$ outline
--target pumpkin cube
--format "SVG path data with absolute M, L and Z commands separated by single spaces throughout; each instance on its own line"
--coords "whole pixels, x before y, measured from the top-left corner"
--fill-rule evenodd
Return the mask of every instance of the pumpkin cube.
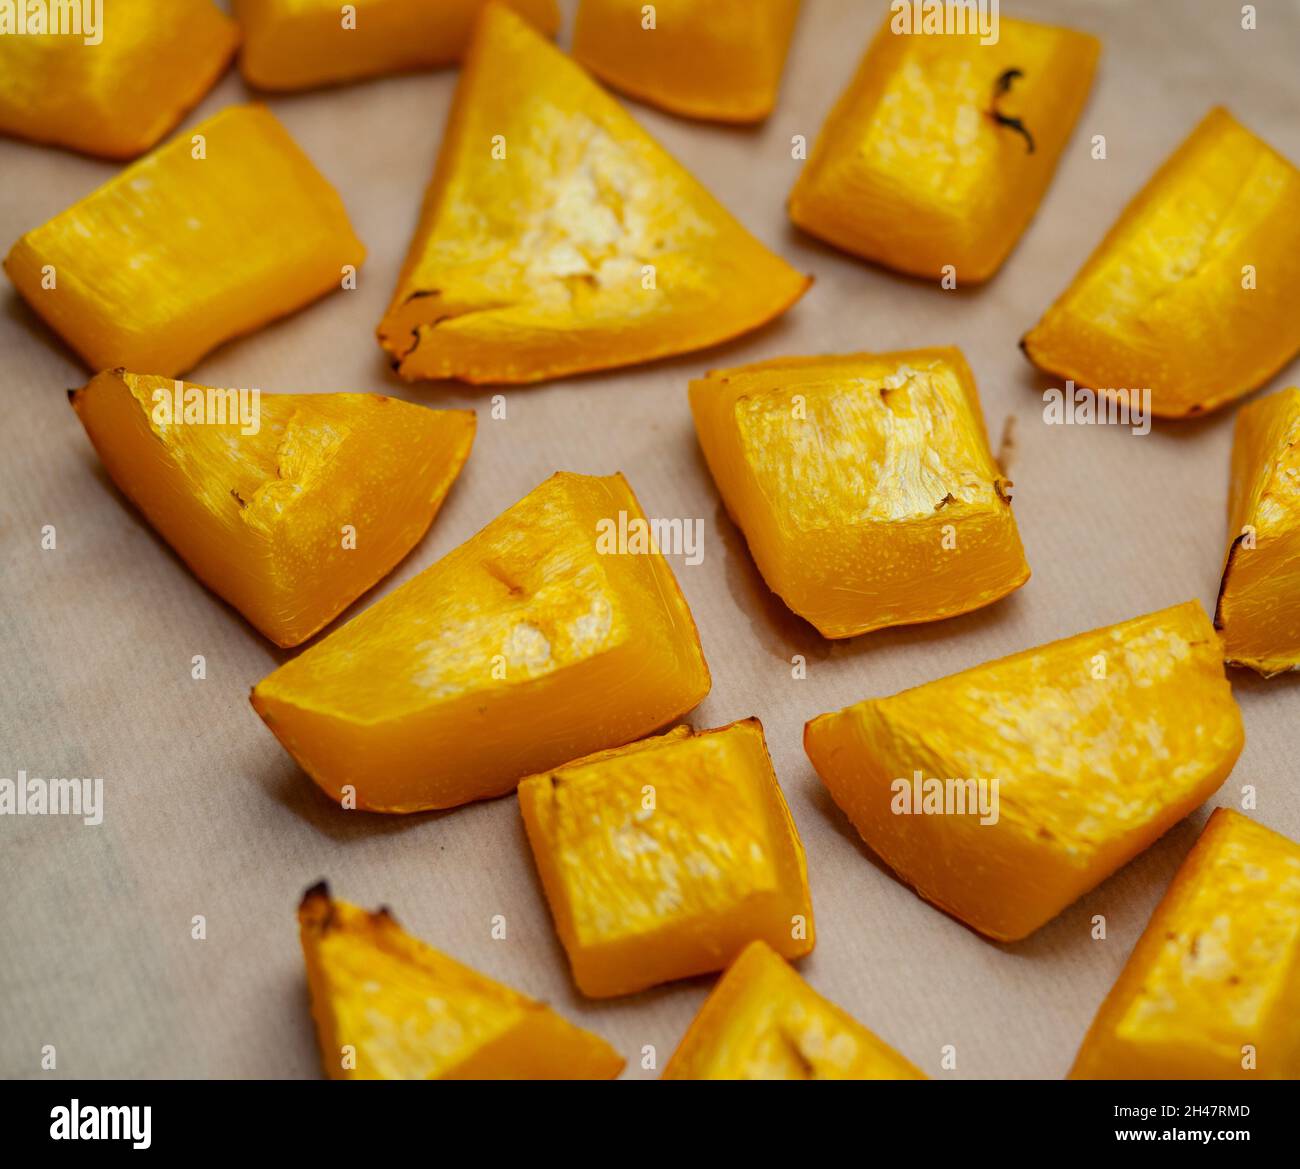
M 997 271 L 1033 217 L 1090 90 L 1100 44 L 1086 33 L 1002 17 L 994 43 L 974 29 L 942 36 L 900 25 L 897 11 L 880 28 L 851 83 L 830 114 L 791 193 L 788 210 L 795 225 L 841 249 L 908 274 L 936 279 L 954 275 L 956 285 L 985 281 Z
M 990 452 L 973 374 L 958 349 L 946 348 L 892 353 L 781 359 L 715 372 L 690 384 L 690 400 L 700 444 L 731 517 L 743 531 L 761 573 L 771 589 L 826 637 L 842 638 L 893 625 L 938 620 L 990 604 L 1024 584 L 1030 574 L 1010 504 L 1010 487 Z
M 753 718 L 697 734 L 686 728 L 586 758 L 524 780 L 519 787 L 520 808 L 548 902 L 579 989 L 593 998 L 627 994 L 667 981 L 722 969 L 752 941 L 762 939 L 787 958 L 807 954 L 815 942 L 804 850 L 774 774 L 759 721 Z
M 245 36 L 240 68 L 249 84 L 268 90 L 296 90 L 396 72 L 442 67 L 459 62 L 470 39 L 476 19 L 488 0 L 367 0 L 361 5 L 342 5 L 336 0 L 234 0 L 234 10 Z M 557 0 L 501 0 L 551 37 L 560 27 Z
M 225 71 L 239 44 L 239 27 L 210 0 L 113 0 L 109 5 L 85 3 L 42 5 L 51 15 L 70 15 L 74 32 L 17 33 L 5 22 L 26 6 L 37 15 L 37 4 L 0 3 L 0 133 L 113 159 L 131 159 L 156 145 L 206 93 Z
M 633 97 L 682 116 L 725 122 L 746 123 L 764 120 L 774 107 L 800 0 L 662 0 L 650 7 L 637 0 L 581 0 L 573 33 L 573 56 L 610 86 Z
M 92 372 L 122 368 L 171 377 L 190 368 L 219 343 L 258 328 L 339 287 L 364 260 L 364 248 L 354 234 L 340 198 L 274 116 L 261 105 L 230 106 L 136 162 L 70 208 L 20 238 L 3 262 L 11 281 L 31 306 L 80 355 Z

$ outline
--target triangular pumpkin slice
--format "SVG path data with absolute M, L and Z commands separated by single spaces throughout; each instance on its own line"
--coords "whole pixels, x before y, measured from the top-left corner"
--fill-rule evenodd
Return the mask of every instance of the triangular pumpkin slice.
M 503 795 L 515 789 L 520 779 L 651 734 L 700 703 L 712 684 L 690 609 L 632 488 L 620 474 L 606 477 L 557 472 L 446 556 L 260 681 L 249 696 L 253 707 L 289 752 L 332 800 L 347 808 L 398 814 L 446 808 Z M 621 545 L 611 527 L 625 527 L 629 538 Z
M 70 399 L 111 478 L 207 587 L 233 605 L 263 634 L 284 648 L 300 644 L 386 575 L 424 535 L 469 454 L 476 425 L 472 410 L 437 411 L 374 394 L 277 394 L 206 387 L 118 370 L 99 374 Z
M 481 16 L 464 65 L 434 177 L 394 297 L 377 335 L 406 379 L 455 378 L 470 382 L 521 383 L 640 362 L 709 346 L 753 329 L 781 313 L 803 294 L 811 282 L 761 245 L 607 93 L 584 70 L 514 13 L 490 3 Z
M 714 987 L 663 1072 L 663 1080 L 916 1080 L 928 1078 L 917 1067 L 842 1009 L 816 992 L 774 948 L 757 939 L 741 952 Z
M 600 1037 L 574 1026 L 546 1006 L 476 972 L 408 935 L 384 908 L 372 914 L 331 897 L 327 884 L 321 883 L 306 891 L 298 915 L 312 1008 L 325 1072 L 332 1079 L 610 1079 L 620 1072 L 625 1061 Z

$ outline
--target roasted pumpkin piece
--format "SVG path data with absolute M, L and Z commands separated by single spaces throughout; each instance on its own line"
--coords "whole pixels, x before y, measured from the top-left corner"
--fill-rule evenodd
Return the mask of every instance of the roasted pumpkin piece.
M 730 515 L 744 533 L 758 567 L 771 589 L 826 637 L 843 638 L 891 625 L 937 620 L 987 605 L 1024 584 L 1030 574 L 1011 508 L 1009 486 L 990 452 L 974 378 L 960 350 L 949 348 L 890 353 L 780 359 L 712 372 L 690 384 L 690 400 L 701 447 Z
M 1070 1074 L 1075 1079 L 1300 1079 L 1300 845 L 1232 810 L 1218 808 L 1184 862 L 1087 1033 Z
M 520 782 L 520 808 L 548 902 L 579 989 L 593 998 L 627 994 L 667 981 L 722 969 L 756 938 L 791 958 L 813 949 L 814 929 L 804 850 L 772 769 L 760 721 L 754 718 L 696 734 L 688 728 L 581 759 Z
M 1300 389 L 1291 388 L 1244 407 L 1237 416 L 1232 460 L 1229 524 L 1231 535 L 1217 605 L 1215 624 L 1222 634 L 1228 662 L 1251 667 L 1266 677 L 1300 668 Z
M 824 783 L 868 845 L 923 897 L 990 938 L 1010 941 L 1027 936 L 1143 850 L 1216 791 L 1229 774 L 1244 744 L 1243 722 L 1224 674 L 1221 642 L 1198 602 L 1187 603 L 1020 653 L 888 697 L 869 700 L 814 719 L 805 728 L 805 749 Z
M 238 26 L 209 0 L 112 0 L 106 5 L 60 5 L 74 21 L 71 33 L 0 34 L 0 133 L 114 159 L 132 158 L 153 147 L 208 91 L 228 66 L 239 42 Z M 91 21 L 82 24 L 83 14 L 91 14 Z
M 234 0 L 234 10 L 245 35 L 240 67 L 248 83 L 267 90 L 299 89 L 395 72 L 443 67 L 459 61 L 470 39 L 474 22 L 487 0 L 365 0 L 352 15 L 336 0 Z M 550 37 L 557 32 L 560 20 L 556 0 L 501 0 Z
M 573 56 L 610 87 L 684 117 L 741 123 L 762 121 L 775 106 L 784 64 L 799 7 L 799 0 L 664 0 L 649 7 L 638 0 L 581 0 L 573 32 Z
M 1111 396 L 1149 388 L 1153 414 L 1173 418 L 1211 411 L 1262 385 L 1300 350 L 1300 314 L 1295 311 L 1294 289 L 1300 281 L 1300 170 L 1218 107 L 1207 116 L 1132 201 L 1060 297 L 1021 341 L 1024 352 L 1040 368 Z
M 402 377 L 517 383 L 645 361 L 703 347 L 748 331 L 784 312 L 811 283 L 762 246 L 575 63 L 514 13 L 490 4 L 481 15 L 461 76 L 434 177 L 388 313 L 379 326 L 378 337 Z
M 268 676 L 254 688 L 251 703 L 293 756 L 325 791 L 348 806 L 389 813 L 444 808 L 509 793 L 520 778 L 597 750 L 629 742 L 671 722 L 705 697 L 711 684 L 694 623 L 667 562 L 657 550 L 619 555 L 603 551 L 599 527 L 626 515 L 629 529 L 648 523 L 622 475 L 601 478 L 559 472 L 437 563 Z
M 364 261 L 364 249 L 354 234 L 339 196 L 269 111 L 258 104 L 228 107 L 127 168 L 96 191 L 16 242 L 4 262 L 5 271 L 24 298 L 94 371 L 124 367 L 171 377 L 188 369 L 217 344 L 295 310 L 340 285 Z
M 476 425 L 472 410 L 438 411 L 373 394 L 264 394 L 255 389 L 219 389 L 117 370 L 100 374 L 70 398 L 111 478 L 205 585 L 240 611 L 257 629 L 281 647 L 300 645 L 391 570 L 425 534 L 468 456 Z
M 715 986 L 662 1073 L 664 1080 L 921 1080 L 927 1076 L 844 1011 L 814 991 L 784 959 L 763 941 L 754 941 L 742 951 Z
M 546 1006 L 453 960 L 403 931 L 386 908 L 372 913 L 333 898 L 323 882 L 305 892 L 298 914 L 312 1008 L 325 1074 L 334 1079 L 611 1079 L 619 1074 L 625 1061 L 601 1038 L 571 1024 Z
M 789 197 L 789 215 L 800 228 L 850 253 L 912 275 L 934 278 L 954 275 L 958 284 L 985 281 L 997 271 L 1034 215 L 1089 92 L 1100 45 L 1094 38 L 1079 31 L 1002 18 L 997 42 L 985 45 L 977 32 L 942 35 L 895 31 L 891 14 L 874 38 L 855 76 L 829 116 Z

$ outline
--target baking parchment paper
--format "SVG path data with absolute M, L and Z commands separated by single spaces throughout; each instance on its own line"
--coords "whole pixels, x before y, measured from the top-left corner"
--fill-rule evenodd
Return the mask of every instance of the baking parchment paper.
M 783 207 L 797 170 L 791 136 L 814 136 L 888 7 L 880 0 L 807 0 L 799 20 L 776 113 L 757 130 L 687 122 L 629 102 L 637 118 L 760 238 L 817 279 L 812 292 L 776 324 L 721 348 L 651 365 L 505 391 L 506 419 L 491 418 L 489 389 L 399 383 L 374 341 L 430 177 L 456 75 L 450 70 L 269 99 L 270 106 L 340 192 L 370 255 L 358 285 L 212 354 L 187 376 L 199 383 L 280 391 L 378 391 L 437 406 L 477 406 L 479 431 L 470 461 L 427 538 L 353 613 L 428 566 L 557 469 L 627 475 L 649 515 L 703 519 L 703 563 L 672 562 L 698 623 L 715 684 L 691 721 L 703 728 L 758 714 L 809 856 L 819 943 L 800 969 L 813 984 L 935 1077 L 1057 1077 L 1066 1071 L 1087 1025 L 1209 812 L 1203 809 L 1024 943 L 995 946 L 923 902 L 873 859 L 823 791 L 800 747 L 804 720 L 863 697 L 890 693 L 998 656 L 1195 597 L 1212 608 L 1221 568 L 1233 409 L 1136 437 L 1124 428 L 1044 425 L 1041 377 L 1016 345 L 1153 170 L 1218 101 L 1292 160 L 1300 160 L 1300 7 L 1288 0 L 1260 0 L 1257 32 L 1242 30 L 1239 5 L 1217 0 L 1020 0 L 1002 13 L 1076 26 L 1104 40 L 1097 82 L 1037 217 L 1000 273 L 983 288 L 949 292 L 863 264 L 798 234 Z M 63 393 L 88 375 L 7 285 L 0 297 L 0 775 L 103 776 L 106 815 L 98 828 L 68 817 L 0 817 L 0 1075 L 298 1077 L 320 1074 L 293 914 L 302 889 L 322 877 L 359 905 L 387 904 L 414 934 L 606 1036 L 628 1059 L 628 1077 L 657 1076 L 713 981 L 699 978 L 616 1001 L 585 1002 L 573 987 L 538 886 L 514 797 L 434 815 L 392 818 L 340 812 L 294 765 L 247 704 L 248 688 L 286 658 L 200 585 L 108 482 Z M 994 447 L 1012 419 L 1008 464 L 1033 580 L 1006 601 L 967 617 L 829 644 L 769 594 L 723 510 L 694 440 L 685 383 L 702 370 L 779 355 L 875 350 L 957 343 L 974 367 Z M 1268 681 L 1232 672 L 1248 733 L 1244 755 L 1213 803 L 1239 804 L 1243 784 L 1257 789 L 1256 820 L 1300 838 L 1300 675 Z M 57 150 L 0 139 L 0 248 L 98 186 L 117 166 Z M 232 70 L 182 126 L 250 95 Z M 1092 940 L 1092 915 L 1106 915 L 1107 939 Z M 1091 158 L 1091 137 L 1106 135 L 1107 159 Z M 195 654 L 206 656 L 207 680 L 190 678 Z M 956 1047 L 956 1070 L 940 1068 L 942 1046 Z M 56 526 L 57 549 L 40 548 L 45 524 Z M 57 1069 L 41 1070 L 43 1046 L 55 1046 Z M 1300 382 L 1295 362 L 1270 387 Z M 194 916 L 206 918 L 206 941 L 192 938 Z M 645 1046 L 657 1049 L 657 1069 L 642 1067 Z

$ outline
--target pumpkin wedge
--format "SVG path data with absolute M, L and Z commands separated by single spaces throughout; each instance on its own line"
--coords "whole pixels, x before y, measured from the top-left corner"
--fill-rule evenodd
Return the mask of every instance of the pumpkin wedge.
M 1232 461 L 1229 520 L 1230 540 L 1216 610 L 1216 626 L 1222 633 L 1228 662 L 1249 667 L 1267 677 L 1300 668 L 1300 389 L 1293 387 L 1243 407 L 1237 416 Z
M 1261 386 L 1300 351 L 1300 315 L 1295 308 L 1295 288 L 1300 282 L 1300 169 L 1236 121 L 1226 109 L 1213 109 L 1132 201 L 1059 298 L 1022 340 L 1022 349 L 1037 367 L 1113 397 L 1149 388 L 1153 414 L 1176 419 L 1213 410 Z
M 1244 744 L 1242 718 L 1224 674 L 1222 644 L 1198 602 L 1187 603 L 1020 653 L 885 698 L 868 700 L 810 721 L 804 746 L 820 777 L 867 844 L 923 897 L 990 938 L 1012 941 L 1027 936 L 1143 850 L 1216 791 L 1230 772 Z
M 659 552 L 602 553 L 598 528 L 623 514 L 630 524 L 647 522 L 624 478 L 557 473 L 454 551 L 261 681 L 251 693 L 255 709 L 308 774 L 343 806 L 393 813 L 443 808 L 510 793 L 522 777 L 657 730 L 697 704 L 709 690 L 709 677 L 693 620 L 666 561 Z
M 241 612 L 258 631 L 282 647 L 300 645 L 391 570 L 425 534 L 468 456 L 476 427 L 473 411 L 435 411 L 376 394 L 278 394 L 207 387 L 118 370 L 102 373 L 71 395 L 71 402 L 112 479 L 206 586 Z
M 776 951 L 760 940 L 746 947 L 716 984 L 662 1073 L 663 1080 L 925 1080 L 924 1073 L 837 1006 L 819 995 Z
M 765 119 L 774 107 L 800 0 L 662 0 L 650 7 L 636 0 L 581 0 L 573 32 L 573 57 L 615 90 L 685 117 L 747 124 Z
M 744 533 L 760 571 L 773 591 L 828 638 L 843 638 L 891 625 L 938 620 L 987 605 L 1025 584 L 1030 574 L 1010 504 L 1010 485 L 991 455 L 973 374 L 959 350 L 950 348 L 891 353 L 779 359 L 713 372 L 690 383 L 690 401 L 700 445 L 730 515 Z
M 525 826 L 555 923 L 580 990 L 592 997 L 628 994 L 662 982 L 722 969 L 751 941 L 762 938 L 787 957 L 803 956 L 814 947 L 814 927 L 804 851 L 771 765 L 761 724 L 753 718 L 699 733 L 684 728 L 585 758 L 522 781 L 517 792 Z
M 1090 90 L 1100 46 L 1092 36 L 1073 30 L 1002 17 L 996 43 L 984 43 L 978 32 L 932 35 L 920 29 L 895 30 L 896 12 L 886 18 L 819 135 L 790 195 L 789 214 L 798 227 L 848 252 L 908 274 L 935 279 L 953 276 L 957 286 L 985 281 L 997 271 L 1033 217 Z
M 1217 808 L 1179 870 L 1090 1027 L 1069 1076 L 1075 1079 L 1300 1079 L 1300 845 L 1230 809 Z
M 364 248 L 354 235 L 340 198 L 274 116 L 259 104 L 229 107 L 162 146 L 59 215 L 21 237 L 3 262 L 11 281 L 31 306 L 82 358 L 93 373 L 117 367 L 176 377 L 223 341 L 258 328 L 340 287 L 364 260 Z
M 113 159 L 131 159 L 156 145 L 202 98 L 225 71 L 239 43 L 239 27 L 209 0 L 108 0 L 96 28 L 81 24 L 80 33 L 7 34 L 0 14 L 0 133 Z M 97 4 L 60 5 L 74 20 L 98 9 Z
M 603 1039 L 571 1024 L 546 1006 L 453 960 L 405 932 L 386 909 L 371 913 L 333 897 L 323 882 L 305 892 L 298 915 L 312 1009 L 325 1073 L 330 1079 L 608 1079 L 617 1076 L 625 1062 Z
M 491 3 L 483 11 L 462 72 L 433 180 L 390 307 L 377 332 L 401 377 L 517 383 L 636 363 L 708 346 L 755 328 L 787 309 L 810 283 L 752 237 L 578 65 L 508 9 Z
M 469 43 L 476 17 L 487 0 L 367 0 L 351 14 L 336 0 L 234 0 L 234 10 L 245 35 L 240 67 L 248 83 L 266 90 L 295 90 L 396 72 L 436 68 L 457 63 Z M 550 37 L 557 32 L 560 20 L 556 0 L 502 0 Z

